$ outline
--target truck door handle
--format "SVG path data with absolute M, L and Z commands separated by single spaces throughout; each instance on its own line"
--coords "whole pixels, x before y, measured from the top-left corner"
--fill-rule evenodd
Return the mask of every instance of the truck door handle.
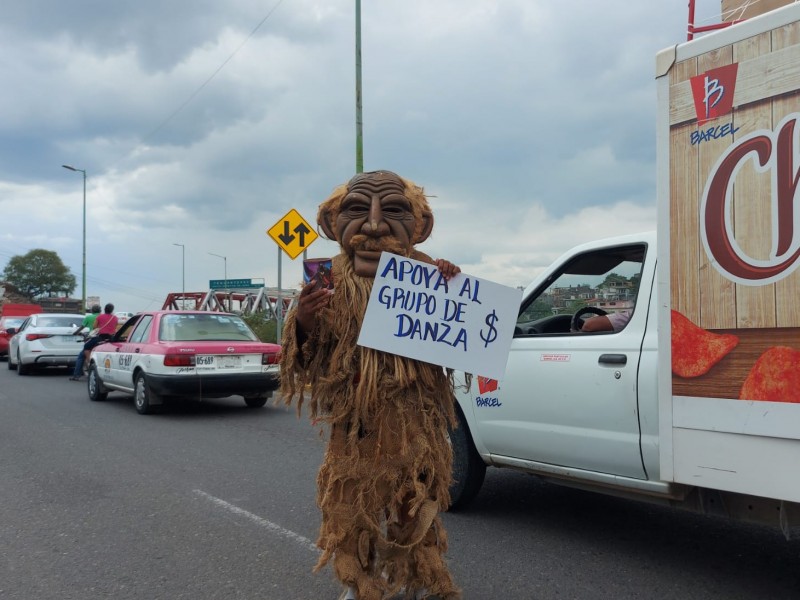
M 627 356 L 624 354 L 602 354 L 599 358 L 599 364 L 624 365 L 627 363 Z

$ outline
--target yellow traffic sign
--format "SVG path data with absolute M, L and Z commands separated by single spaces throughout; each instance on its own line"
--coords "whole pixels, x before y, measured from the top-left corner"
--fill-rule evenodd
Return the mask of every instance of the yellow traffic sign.
M 288 213 L 267 231 L 268 235 L 293 259 L 294 259 L 319 237 L 318 235 L 305 219 L 294 209 L 291 209 Z

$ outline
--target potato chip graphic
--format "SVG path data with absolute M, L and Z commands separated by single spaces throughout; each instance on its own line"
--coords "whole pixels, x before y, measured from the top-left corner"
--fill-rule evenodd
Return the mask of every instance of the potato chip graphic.
M 739 338 L 732 334 L 716 334 L 708 331 L 696 325 L 686 317 L 677 311 L 671 310 L 672 336 L 671 342 L 672 356 L 672 372 L 680 377 L 689 378 L 704 375 L 738 344 Z
M 800 351 L 784 346 L 771 347 L 761 355 L 753 366 L 742 387 L 739 398 L 745 400 L 751 400 L 800 403 Z

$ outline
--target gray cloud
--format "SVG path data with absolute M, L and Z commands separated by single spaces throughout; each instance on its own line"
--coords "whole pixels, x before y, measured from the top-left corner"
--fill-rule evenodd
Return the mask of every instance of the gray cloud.
M 0 72 L 6 92 L 0 98 L 0 209 L 9 219 L 29 219 L 32 204 L 63 213 L 59 224 L 39 215 L 34 232 L 24 229 L 0 235 L 0 260 L 50 244 L 80 276 L 80 176 L 60 168 L 64 162 L 88 170 L 89 273 L 98 275 L 92 290 L 102 296 L 130 296 L 130 305 L 116 301 L 121 310 L 144 308 L 141 295 L 156 303 L 177 279 L 174 242 L 185 243 L 191 259 L 186 281 L 202 288 L 219 265 L 207 252 L 230 253 L 231 277 L 259 276 L 275 282 L 277 247 L 263 232 L 292 207 L 313 222 L 319 202 L 355 171 L 353 5 L 322 0 L 117 2 L 35 0 L 6 7 L 0 29 Z M 685 1 L 650 3 L 523 0 L 387 0 L 362 6 L 365 168 L 390 168 L 425 186 L 438 213 L 430 253 L 443 255 L 501 283 L 521 284 L 571 243 L 655 225 L 655 53 L 685 39 Z M 335 252 L 334 245 L 318 243 L 314 252 Z M 579 220 L 592 217 L 598 224 L 587 229 Z M 628 213 L 600 219 L 603 210 Z

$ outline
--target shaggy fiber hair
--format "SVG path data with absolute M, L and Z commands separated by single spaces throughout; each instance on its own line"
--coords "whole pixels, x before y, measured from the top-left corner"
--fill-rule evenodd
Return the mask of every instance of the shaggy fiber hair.
M 295 309 L 287 315 L 282 343 L 281 392 L 287 405 L 295 401 L 299 415 L 306 404 L 313 422 L 324 422 L 330 436 L 318 478 L 317 502 L 323 514 L 317 545 L 323 550 L 315 571 L 332 561 L 335 574 L 341 582 L 356 589 L 358 600 L 380 600 L 404 591 L 409 598 L 422 589 L 446 599 L 460 598 L 444 560 L 448 541 L 438 513 L 448 508 L 453 453 L 448 439 L 448 425 L 456 427 L 452 377 L 442 367 L 356 345 L 374 279 L 356 276 L 351 259 L 342 253 L 331 261 L 335 290 L 327 307 L 316 314 L 316 326 L 302 345 L 298 342 Z M 411 199 L 420 223 L 423 211 L 430 210 L 421 189 L 406 181 L 407 192 L 417 196 Z M 319 209 L 335 215 L 348 188 L 341 186 Z M 411 258 L 433 264 L 429 256 L 413 250 Z

